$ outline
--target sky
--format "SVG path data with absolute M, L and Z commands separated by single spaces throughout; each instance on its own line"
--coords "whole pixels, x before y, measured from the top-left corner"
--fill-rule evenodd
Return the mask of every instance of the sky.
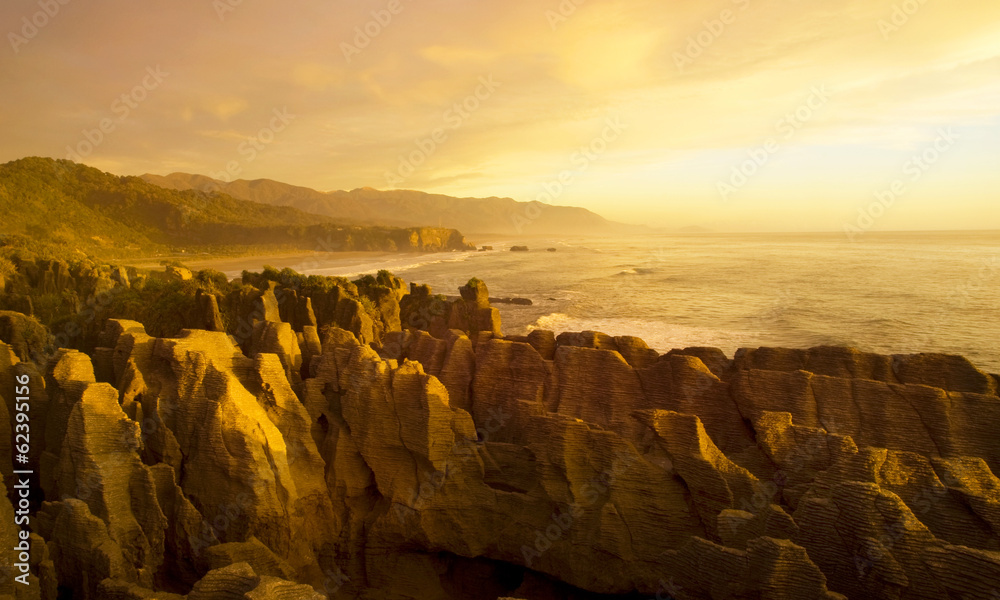
M 365 187 L 414 189 L 460 196 L 497 196 L 585 207 L 613 220 L 673 228 L 699 226 L 721 231 L 844 231 L 1000 228 L 996 191 L 1000 178 L 1000 3 L 977 0 L 618 0 L 300 0 L 291 4 L 254 0 L 6 0 L 0 6 L 0 99 L 0 163 L 30 155 L 68 158 L 120 175 L 198 173 L 226 180 L 268 178 L 322 190 Z

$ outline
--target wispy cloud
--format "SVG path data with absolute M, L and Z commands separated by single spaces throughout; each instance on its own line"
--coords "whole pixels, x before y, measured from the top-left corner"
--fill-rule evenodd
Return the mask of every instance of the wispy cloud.
M 556 0 L 469 3 L 456 0 L 405 0 L 360 53 L 345 61 L 343 48 L 386 9 L 386 0 L 345 3 L 305 0 L 293 9 L 273 3 L 239 3 L 220 20 L 209 1 L 187 0 L 149 6 L 94 0 L 69 4 L 28 44 L 0 53 L 5 110 L 0 113 L 0 161 L 36 154 L 60 157 L 148 65 L 160 64 L 172 75 L 87 161 L 123 172 L 217 171 L 238 142 L 256 134 L 274 107 L 288 107 L 298 119 L 269 150 L 244 167 L 243 177 L 267 177 L 323 189 L 386 186 L 384 170 L 441 122 L 442 112 L 482 74 L 493 74 L 505 87 L 450 136 L 405 184 L 435 192 L 530 199 L 576 148 L 592 139 L 602 118 L 614 112 L 632 127 L 559 202 L 586 206 L 613 218 L 647 221 L 651 214 L 672 225 L 698 224 L 708 218 L 836 230 L 851 211 L 939 126 L 961 129 L 964 141 L 907 200 L 894 207 L 895 227 L 932 226 L 942 213 L 969 226 L 1000 226 L 1000 214 L 981 214 L 988 187 L 1000 182 L 986 159 L 1000 151 L 1000 5 L 971 0 L 929 1 L 902 22 L 894 0 L 720 0 L 714 1 L 590 0 L 567 12 Z M 804 126 L 718 216 L 716 184 L 742 156 L 773 134 L 777 122 L 815 85 L 826 85 L 836 96 Z M 0 6 L 0 21 L 14 26 L 38 7 L 32 0 L 12 0 Z M 678 70 L 676 54 L 686 56 L 693 39 L 697 58 Z M 934 199 L 943 190 L 953 190 L 945 202 Z M 884 21 L 896 27 L 886 36 Z

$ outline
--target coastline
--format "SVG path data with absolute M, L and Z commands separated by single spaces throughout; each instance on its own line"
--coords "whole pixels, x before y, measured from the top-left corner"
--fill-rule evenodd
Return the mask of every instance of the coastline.
M 205 258 L 183 263 L 192 270 L 211 268 L 222 272 L 231 278 L 238 277 L 245 270 L 260 272 L 266 264 L 279 270 L 289 268 L 301 274 L 310 275 L 357 277 L 384 269 L 394 273 L 401 272 L 430 263 L 448 260 L 462 260 L 476 251 L 455 251 L 416 253 L 352 251 L 346 252 L 305 252 L 239 257 L 223 257 Z M 159 263 L 145 265 L 156 268 L 160 267 Z
M 265 264 L 278 269 L 289 268 L 301 272 L 317 268 L 322 264 L 323 268 L 350 264 L 362 261 L 369 262 L 386 260 L 392 257 L 409 255 L 406 253 L 395 253 L 372 251 L 322 252 L 313 251 L 309 252 L 294 252 L 234 257 L 218 257 L 202 258 L 192 261 L 180 261 L 193 270 L 200 270 L 208 268 L 216 269 L 225 273 L 252 270 L 260 271 Z M 159 266 L 158 262 L 153 266 Z
M 82 489 L 107 505 L 112 494 L 129 495 L 134 481 L 152 481 L 149 493 L 116 505 L 121 522 L 148 523 L 143 514 L 164 515 L 133 536 L 105 534 L 85 501 L 68 495 L 35 511 L 44 528 L 32 539 L 73 559 L 37 569 L 39 580 L 101 582 L 91 597 L 112 597 L 124 588 L 159 597 L 139 584 L 117 580 L 85 556 L 153 556 L 141 568 L 182 576 L 182 591 L 255 576 L 296 552 L 304 567 L 277 571 L 301 597 L 320 598 L 307 588 L 339 534 L 333 523 L 375 523 L 384 513 L 373 481 L 401 481 L 392 498 L 413 521 L 394 521 L 357 539 L 378 549 L 379 563 L 352 558 L 340 562 L 348 596 L 374 589 L 407 566 L 463 552 L 469 540 L 453 533 L 455 522 L 479 545 L 509 549 L 488 558 L 514 574 L 535 567 L 552 580 L 553 589 L 536 595 L 515 580 L 511 597 L 552 598 L 569 586 L 614 599 L 630 588 L 652 596 L 668 578 L 701 599 L 724 577 L 756 581 L 750 570 L 799 573 L 776 596 L 825 600 L 877 597 L 853 582 L 857 561 L 893 560 L 905 566 L 909 546 L 859 550 L 855 542 L 904 520 L 912 553 L 953 552 L 943 581 L 957 581 L 996 548 L 990 523 L 1000 452 L 992 424 L 1000 419 L 999 378 L 964 356 L 937 353 L 881 354 L 839 343 L 799 349 L 763 344 L 732 353 L 712 345 L 705 330 L 677 330 L 678 318 L 607 299 L 645 299 L 671 308 L 692 295 L 691 280 L 711 282 L 700 297 L 741 293 L 731 275 L 737 268 L 752 293 L 770 289 L 765 273 L 798 274 L 787 293 L 738 313 L 763 329 L 816 304 L 794 290 L 814 286 L 818 249 L 789 263 L 765 263 L 756 272 L 730 258 L 748 255 L 742 245 L 682 265 L 676 247 L 624 252 L 619 240 L 554 253 L 293 253 L 253 257 L 204 257 L 192 264 L 237 268 L 260 262 L 324 270 L 429 265 L 410 273 L 446 281 L 491 265 L 498 296 L 524 289 L 547 290 L 538 308 L 554 314 L 544 326 L 521 337 L 505 328 L 484 281 L 471 281 L 449 300 L 416 293 L 401 297 L 378 286 L 304 286 L 259 278 L 206 285 L 144 286 L 85 313 L 66 303 L 75 316 L 51 332 L 69 341 L 74 329 L 86 337 L 75 350 L 55 350 L 45 328 L 19 312 L 0 314 L 0 379 L 22 374 L 17 357 L 39 357 L 34 371 L 48 374 L 34 418 L 66 426 L 64 439 L 41 437 L 41 453 L 63 452 L 58 478 L 51 463 L 24 460 L 56 498 L 62 481 L 107 482 Z M 189 529 L 227 511 L 239 493 L 254 501 L 242 504 L 246 541 L 220 541 L 205 534 L 192 542 L 159 533 Z M 47 297 L 60 266 L 44 262 L 18 266 L 16 287 Z M 96 273 L 62 273 L 66 298 L 80 297 L 98 279 L 123 288 L 131 284 L 109 265 Z M 663 352 L 647 342 L 659 322 L 700 341 Z M 264 556 L 260 567 L 244 561 L 206 571 L 183 570 L 205 555 Z M 919 565 L 901 573 L 923 590 L 939 584 Z M 275 533 L 303 541 L 298 549 L 272 548 L 259 540 Z M 719 325 L 719 306 L 703 302 L 692 313 Z M 872 287 L 844 263 L 836 270 L 861 290 Z M 98 523 L 97 534 L 76 534 L 69 517 Z M 143 416 L 143 403 L 174 411 L 167 421 Z M 329 464 L 368 466 L 340 470 L 337 489 L 328 487 Z M 689 564 L 717 565 L 727 555 L 738 559 L 689 577 Z M 294 474 L 298 493 L 283 498 L 283 474 Z M 411 598 L 433 597 L 441 586 L 433 580 Z M 606 498 L 626 518 L 602 519 Z M 871 519 L 843 519 L 838 502 Z M 629 576 L 633 555 L 654 557 Z M 602 567 L 616 579 L 595 582 L 589 574 Z M 566 328 L 582 320 L 604 331 L 600 332 Z M 821 594 L 826 581 L 851 594 Z M 567 506 L 566 486 L 585 491 Z M 438 520 L 459 505 L 461 521 Z M 712 498 L 719 488 L 732 492 L 721 501 L 689 499 Z M 175 479 L 172 455 L 189 476 Z M 126 422 L 137 437 L 115 438 Z M 634 552 L 622 558 L 620 540 L 628 539 Z M 70 415 L 51 399 L 75 402 Z M 962 489 L 958 498 L 925 491 Z M 549 301 L 587 309 L 576 315 Z M 525 525 L 497 529 L 498 518 Z M 680 549 L 676 555 L 661 552 L 667 542 Z M 704 538 L 714 526 L 722 543 Z M 190 498 L 206 499 L 201 513 Z M 835 557 L 833 565 L 809 557 Z M 376 585 L 359 573 L 376 573 Z
M 239 274 L 243 270 L 260 271 L 266 264 L 278 269 L 291 268 L 301 273 L 311 274 L 318 269 L 325 275 L 330 275 L 332 270 L 349 270 L 359 267 L 370 267 L 359 272 L 377 271 L 381 267 L 369 268 L 374 265 L 384 265 L 390 270 L 402 263 L 412 262 L 412 258 L 443 257 L 477 252 L 484 246 L 495 246 L 500 250 L 506 250 L 509 245 L 517 242 L 510 237 L 497 234 L 485 234 L 475 240 L 476 250 L 454 250 L 435 252 L 340 251 L 333 252 L 293 250 L 244 254 L 200 254 L 145 257 L 133 260 L 121 259 L 122 264 L 144 269 L 158 269 L 162 267 L 161 261 L 178 261 L 193 271 L 211 268 L 222 272 Z M 419 264 L 427 260 L 418 260 Z

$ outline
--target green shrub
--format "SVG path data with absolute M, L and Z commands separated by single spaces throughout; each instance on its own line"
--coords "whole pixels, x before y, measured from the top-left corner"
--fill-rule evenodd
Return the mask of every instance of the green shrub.
M 265 280 L 271 281 L 280 282 L 281 274 L 275 267 L 269 265 L 265 265 L 262 270 L 261 275 Z
M 377 282 L 381 285 L 387 287 L 392 288 L 396 287 L 396 281 L 394 275 L 388 270 L 383 269 L 378 271 L 376 278 Z
M 0 257 L 0 277 L 10 276 L 16 273 L 16 268 L 13 262 L 4 257 Z
M 359 301 L 369 316 L 373 317 L 373 319 L 380 320 L 379 313 L 377 307 L 372 299 L 366 295 L 363 294 L 359 296 Z
M 375 277 L 371 275 L 365 275 L 360 278 L 353 281 L 353 283 L 360 288 L 367 288 L 378 284 L 378 283 Z
M 209 293 L 224 294 L 229 290 L 230 286 L 228 278 L 225 274 L 217 270 L 208 268 L 201 270 L 195 275 L 195 279 L 198 283 L 200 288 Z

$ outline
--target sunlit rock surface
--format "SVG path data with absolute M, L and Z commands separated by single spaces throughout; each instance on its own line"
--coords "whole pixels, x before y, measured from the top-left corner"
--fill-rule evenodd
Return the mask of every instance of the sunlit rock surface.
M 62 349 L 37 366 L 27 348 L 0 344 L 0 427 L 0 469 L 7 494 L 0 501 L 0 598 L 178 598 L 553 599 L 557 598 L 798 599 L 1000 599 L 1000 403 L 997 380 L 960 357 L 936 355 L 880 356 L 846 348 L 746 349 L 729 358 L 713 348 L 678 349 L 660 356 L 640 339 L 589 332 L 503 337 L 485 285 L 472 279 L 456 301 L 443 301 L 423 287 L 385 287 L 373 312 L 339 289 L 311 297 L 271 287 L 240 300 L 200 297 L 202 329 L 188 329 L 171 338 L 149 337 L 140 323 L 109 319 L 93 355 Z M 33 544 L 29 587 L 16 583 L 12 498 L 13 375 L 32 375 L 32 457 L 39 497 L 32 502 Z M 222 315 L 241 302 L 258 315 L 241 341 L 222 330 Z M 59 267 L 43 283 L 59 287 Z

